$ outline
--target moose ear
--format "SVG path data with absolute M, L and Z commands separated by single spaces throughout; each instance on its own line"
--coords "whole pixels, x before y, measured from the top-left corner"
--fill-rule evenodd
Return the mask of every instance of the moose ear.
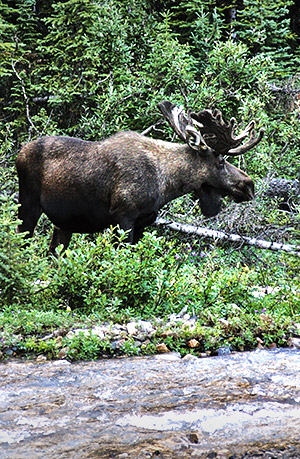
M 170 101 L 163 101 L 158 104 L 158 107 L 162 113 L 165 118 L 173 129 L 182 140 L 186 142 L 187 140 L 186 131 L 186 127 L 191 124 L 188 116 L 186 115 L 182 106 L 178 107 Z
M 158 107 L 162 113 L 173 129 L 182 140 L 193 149 L 201 153 L 211 149 L 205 142 L 203 138 L 200 130 L 202 126 L 200 122 L 195 121 L 190 117 L 190 113 L 186 114 L 182 106 L 178 107 L 170 101 L 164 101 L 160 103 L 159 102 Z
M 200 132 L 192 126 L 190 126 L 190 125 L 186 127 L 186 142 L 190 147 L 191 148 L 199 152 L 203 152 L 207 150 L 208 147 L 203 138 Z

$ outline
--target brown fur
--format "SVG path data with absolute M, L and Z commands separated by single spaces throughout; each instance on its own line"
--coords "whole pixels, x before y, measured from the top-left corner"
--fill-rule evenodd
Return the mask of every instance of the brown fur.
M 155 221 L 159 209 L 168 202 L 187 193 L 194 193 L 200 200 L 202 210 L 205 215 L 212 216 L 219 212 L 223 197 L 230 194 L 237 202 L 253 199 L 254 185 L 249 176 L 226 161 L 222 167 L 221 158 L 210 150 L 200 154 L 186 144 L 172 143 L 152 139 L 134 132 L 124 131 L 100 142 L 89 142 L 74 138 L 57 136 L 42 137 L 29 143 L 22 148 L 18 156 L 16 164 L 19 178 L 19 217 L 22 221 L 18 231 L 27 231 L 31 237 L 42 211 L 46 214 L 56 227 L 49 251 L 54 252 L 57 245 L 62 242 L 66 248 L 73 232 L 91 233 L 101 231 L 112 225 L 128 230 L 128 242 L 135 242 L 141 237 L 145 227 Z

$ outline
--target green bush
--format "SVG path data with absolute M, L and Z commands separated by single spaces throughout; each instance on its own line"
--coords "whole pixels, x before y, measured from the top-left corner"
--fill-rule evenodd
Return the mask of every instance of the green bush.
M 50 273 L 50 282 L 48 287 L 40 293 L 46 297 L 42 301 L 54 301 L 62 307 L 78 308 L 82 311 L 101 311 L 107 316 L 120 313 L 146 317 L 158 315 L 164 315 L 182 308 L 190 295 L 188 286 L 193 280 L 193 272 L 189 273 L 174 248 L 172 242 L 166 243 L 163 238 L 147 232 L 142 240 L 135 246 L 131 246 L 124 242 L 125 233 L 121 232 L 117 235 L 112 231 L 107 231 L 104 235 L 100 235 L 93 241 L 84 241 L 82 237 L 78 237 L 72 250 L 68 249 L 65 254 L 58 259 L 57 264 Z
M 223 7 L 210 0 L 188 0 L 157 2 L 146 0 L 131 2 L 130 7 L 121 0 L 106 0 L 97 3 L 84 0 L 44 3 L 33 0 L 15 1 L 13 7 L 0 0 L 0 294 L 3 349 L 13 346 L 27 352 L 41 352 L 56 356 L 57 344 L 53 338 L 43 340 L 41 336 L 58 328 L 66 331 L 76 325 L 91 325 L 100 320 L 127 321 L 133 318 L 165 317 L 186 307 L 188 312 L 198 316 L 198 333 L 202 349 L 213 349 L 226 344 L 238 349 L 255 347 L 257 335 L 265 342 L 284 344 L 294 321 L 299 321 L 299 262 L 297 257 L 231 246 L 214 241 L 207 242 L 159 231 L 148 232 L 136 246 L 128 246 L 124 241 L 124 234 L 108 231 L 98 237 L 74 236 L 69 249 L 57 259 L 46 257 L 49 223 L 40 222 L 32 239 L 25 242 L 24 234 L 17 234 L 17 182 L 14 160 L 21 142 L 46 134 L 76 135 L 91 140 L 97 140 L 123 129 L 143 130 L 154 125 L 149 134 L 167 140 L 175 140 L 173 131 L 165 125 L 161 128 L 155 123 L 162 118 L 156 104 L 166 98 L 197 111 L 206 108 L 221 108 L 225 119 L 235 116 L 241 129 L 253 118 L 267 130 L 262 142 L 244 157 L 233 158 L 232 162 L 250 174 L 259 184 L 262 177 L 282 176 L 299 179 L 300 132 L 298 95 L 299 81 L 296 65 L 299 60 L 299 48 L 286 17 L 291 0 L 277 2 L 244 0 L 242 9 L 237 5 L 237 21 L 228 24 Z M 215 219 L 202 219 L 197 203 L 185 195 L 165 208 L 170 219 L 194 223 L 284 242 L 299 242 L 299 222 L 296 205 L 291 216 L 282 212 L 275 201 L 268 202 L 259 195 L 256 202 L 238 206 L 226 202 L 225 210 Z M 95 339 L 81 336 L 70 345 L 69 358 L 95 358 L 106 346 Z M 178 336 L 168 338 L 168 348 L 186 352 L 186 336 L 178 331 Z M 274 288 L 273 294 L 257 296 L 255 292 L 266 287 Z M 123 351 L 133 354 L 138 351 L 129 339 Z M 220 325 L 219 319 L 230 322 L 229 326 Z M 145 346 L 153 351 L 154 341 Z
M 34 290 L 34 283 L 45 265 L 45 261 L 38 259 L 35 254 L 36 249 L 32 246 L 25 246 L 26 242 L 24 238 L 24 234 L 17 233 L 16 230 L 18 222 L 16 215 L 17 206 L 14 201 L 14 195 L 9 196 L 5 193 L 0 196 L 0 219 L 1 223 L 0 228 L 0 305 L 4 305 L 26 301 L 31 302 L 31 296 Z

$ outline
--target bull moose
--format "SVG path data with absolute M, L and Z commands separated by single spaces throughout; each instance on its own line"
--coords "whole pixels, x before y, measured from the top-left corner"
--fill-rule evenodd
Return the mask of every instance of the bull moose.
M 160 208 L 170 201 L 187 193 L 193 193 L 199 200 L 202 213 L 206 216 L 214 216 L 220 211 L 223 197 L 230 196 L 237 202 L 248 201 L 254 197 L 254 184 L 248 175 L 225 160 L 224 155 L 232 156 L 241 155 L 255 146 L 263 138 L 263 129 L 256 135 L 254 120 L 238 136 L 234 136 L 235 124 L 234 117 L 227 124 L 219 111 L 204 110 L 197 113 L 190 111 L 186 112 L 169 101 L 162 101 L 158 106 L 165 118 L 184 143 L 175 143 L 150 138 L 136 132 L 124 131 L 98 142 L 89 141 L 63 136 L 49 136 L 41 137 L 23 146 L 18 155 L 16 164 L 19 181 L 19 219 L 23 221 L 18 228 L 19 232 L 27 231 L 30 238 L 43 211 L 54 225 L 54 230 L 49 251 L 55 254 L 55 248 L 62 243 L 66 249 L 73 233 L 92 233 L 101 231 L 112 225 L 127 231 L 128 242 L 135 243 L 142 235 L 145 227 L 155 221 Z M 250 138 L 243 144 L 248 134 Z

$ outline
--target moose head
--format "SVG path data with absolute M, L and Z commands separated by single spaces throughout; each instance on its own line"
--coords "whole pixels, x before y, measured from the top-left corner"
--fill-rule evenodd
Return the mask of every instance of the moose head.
M 224 156 L 237 156 L 243 154 L 257 145 L 265 134 L 262 128 L 256 136 L 255 122 L 251 121 L 248 125 L 238 136 L 233 135 L 237 124 L 233 117 L 227 124 L 223 119 L 221 112 L 217 110 L 204 110 L 198 113 L 189 110 L 187 115 L 182 107 L 178 107 L 167 100 L 157 105 L 164 116 L 178 136 L 193 150 L 198 154 L 202 161 L 202 168 L 207 171 L 200 188 L 196 190 L 195 195 L 199 200 L 202 213 L 210 218 L 220 212 L 223 197 L 230 196 L 237 202 L 248 201 L 254 198 L 254 184 L 248 175 L 225 160 Z M 249 139 L 245 144 L 241 143 L 249 134 Z
M 132 131 L 119 132 L 113 136 L 99 142 L 90 142 L 74 138 L 59 136 L 48 136 L 37 139 L 22 147 L 16 161 L 19 183 L 19 217 L 22 222 L 18 227 L 18 231 L 27 231 L 30 238 L 42 212 L 46 214 L 55 226 L 49 252 L 55 253 L 55 249 L 60 242 L 67 248 L 73 232 L 90 233 L 101 231 L 110 226 L 118 226 L 127 231 L 129 242 L 136 242 L 142 235 L 145 227 L 155 221 L 160 208 L 170 201 L 187 193 L 194 193 L 199 200 L 202 212 L 207 216 L 212 216 L 220 212 L 223 196 L 231 196 L 238 202 L 251 200 L 254 195 L 254 184 L 248 175 L 225 160 L 224 155 L 232 156 L 240 155 L 254 147 L 262 139 L 263 129 L 256 135 L 254 122 L 250 123 L 240 135 L 234 136 L 235 123 L 233 119 L 228 123 L 224 122 L 220 112 L 207 110 L 198 113 L 186 112 L 167 100 L 159 104 L 159 108 L 183 143 L 173 143 L 150 138 Z M 242 143 L 249 134 L 249 141 Z

